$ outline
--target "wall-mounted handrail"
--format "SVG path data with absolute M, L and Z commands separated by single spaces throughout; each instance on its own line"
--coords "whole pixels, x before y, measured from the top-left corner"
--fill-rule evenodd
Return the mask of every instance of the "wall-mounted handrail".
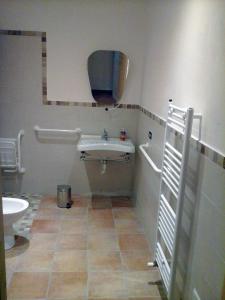
M 156 166 L 156 165 L 147 153 L 145 149 L 145 148 L 149 148 L 149 143 L 145 143 L 147 144 L 143 144 L 139 145 L 139 148 L 145 157 L 148 162 L 151 166 L 155 172 L 161 174 L 162 172 L 162 170 Z
M 21 152 L 21 140 L 25 133 L 24 130 L 20 130 L 17 137 L 17 150 L 18 154 L 17 152 L 18 157 L 17 158 L 18 172 L 22 174 L 26 172 L 24 171 L 26 171 L 24 167 L 22 167 Z
M 61 134 L 61 133 L 64 134 L 81 134 L 82 130 L 80 128 L 72 129 L 74 130 L 60 129 L 51 129 L 41 128 L 37 125 L 35 126 L 34 127 L 34 131 L 37 133 L 49 133 L 49 134 L 53 133 L 58 134 L 56 133 Z

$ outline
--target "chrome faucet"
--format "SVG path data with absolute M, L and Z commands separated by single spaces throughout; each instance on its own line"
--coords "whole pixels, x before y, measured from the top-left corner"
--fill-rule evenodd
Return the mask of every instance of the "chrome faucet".
M 102 139 L 107 141 L 108 139 L 108 133 L 106 129 L 105 128 L 101 137 Z

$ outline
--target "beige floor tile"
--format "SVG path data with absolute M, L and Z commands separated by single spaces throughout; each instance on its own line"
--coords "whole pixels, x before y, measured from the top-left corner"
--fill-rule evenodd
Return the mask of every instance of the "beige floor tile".
M 100 219 L 111 219 L 112 221 L 113 217 L 112 209 L 103 209 L 105 210 L 97 209 L 89 209 L 88 214 L 89 212 L 89 221 Z
M 32 233 L 57 233 L 59 230 L 59 222 L 55 220 L 34 220 L 32 226 L 32 230 L 31 228 Z
M 113 213 L 114 219 L 130 219 L 137 220 L 134 209 L 132 208 L 114 208 L 112 209 Z
M 53 271 L 58 272 L 86 272 L 87 270 L 87 251 L 77 250 L 61 250 L 55 252 L 53 263 Z
M 77 195 L 73 195 L 72 198 L 73 203 L 72 207 L 88 207 L 91 201 L 91 198 L 87 196 Z
M 130 197 L 124 197 L 120 196 L 122 197 L 111 197 L 112 205 L 113 208 L 129 207 L 133 207 L 133 203 L 131 198 L 130 200 Z
M 104 271 L 115 270 L 113 271 L 121 270 L 122 268 L 120 256 L 120 252 L 110 251 L 89 251 L 88 257 L 89 263 L 89 269 L 92 271 Z
M 60 233 L 63 234 L 86 234 L 87 232 L 88 226 L 87 219 L 78 219 L 74 218 L 76 219 L 69 219 L 61 220 L 60 223 Z
M 57 197 L 55 196 L 44 196 L 41 201 L 40 206 L 39 204 L 39 208 L 50 207 L 56 207 L 57 205 Z
M 93 196 L 92 199 L 91 203 L 91 207 L 94 209 L 108 209 L 112 208 L 112 205 L 110 197 L 98 196 Z
M 89 298 L 113 298 L 124 297 L 126 296 L 126 292 L 124 284 L 123 276 L 123 272 L 90 272 L 89 275 Z
M 49 299 L 55 299 L 59 298 L 64 299 L 82 299 L 86 296 L 87 290 L 87 273 L 79 273 L 69 272 L 65 273 L 61 272 L 56 272 L 58 273 L 52 273 L 52 275 L 49 292 L 48 295 Z
M 164 298 L 158 297 L 131 297 L 133 298 L 128 298 L 128 300 L 161 300 Z
M 53 233 L 35 233 L 31 236 L 30 240 L 29 249 L 40 250 L 44 251 L 49 250 L 53 250 L 55 249 L 57 234 Z
M 110 230 L 114 229 L 114 222 L 112 213 L 112 209 L 96 210 L 89 209 L 89 214 L 88 219 L 89 229 L 91 232 L 98 231 L 106 230 Z
M 59 210 L 61 209 L 54 207 L 42 207 L 44 208 L 39 208 L 39 209 L 35 217 L 35 219 L 39 219 L 54 220 L 58 220 L 60 217 L 60 212 Z
M 16 272 L 18 271 L 22 272 L 23 271 L 28 272 L 32 271 L 33 272 L 38 272 L 43 271 L 41 272 L 46 272 L 50 271 L 50 269 L 53 259 L 53 251 L 31 250 L 27 250 L 20 259 L 18 263 L 16 268 Z
M 7 300 L 28 300 L 27 298 L 14 298 L 14 297 L 12 298 L 12 297 L 7 297 Z M 38 300 L 47 300 L 47 298 L 38 298 Z M 37 300 L 37 298 L 29 298 L 29 300 Z M 64 300 L 63 298 L 62 300 Z
M 115 227 L 108 229 L 107 229 L 103 227 L 99 228 L 101 227 L 98 228 L 92 227 L 89 226 L 88 233 L 89 236 L 95 234 L 105 234 L 117 236 L 117 232 L 115 228 Z
M 71 298 L 72 297 L 68 298 L 54 298 L 56 297 L 52 298 L 42 299 L 45 300 L 87 300 L 87 297 L 85 296 L 79 296 L 75 297 Z M 40 300 L 42 300 L 41 298 Z M 155 300 L 154 298 L 153 300 Z
M 45 300 L 87 300 L 87 297 L 85 296 L 79 296 L 75 297 L 71 298 L 72 297 L 68 298 L 54 298 L 56 297 L 52 298 L 42 299 Z M 40 300 L 42 300 L 41 298 Z M 154 298 L 153 300 L 155 300 Z
M 91 231 L 114 229 L 114 222 L 112 218 L 92 218 L 89 222 L 89 228 Z
M 15 270 L 16 267 L 19 260 L 21 256 L 20 257 L 16 256 L 7 256 L 7 252 L 8 252 L 7 250 L 5 257 L 6 270 L 11 270 L 11 271 Z
M 119 244 L 121 251 L 138 250 L 147 250 L 149 249 L 147 240 L 146 239 L 144 234 L 123 234 L 119 235 Z
M 98 232 L 99 233 L 94 233 L 89 235 L 88 242 L 88 249 L 91 250 L 113 250 L 111 251 L 117 250 L 117 251 L 119 250 L 118 239 L 116 234 L 112 233 Z
M 125 276 L 125 283 L 129 297 L 156 297 L 160 297 L 158 286 L 154 284 L 149 284 L 152 282 L 158 281 L 160 278 L 158 272 L 158 271 L 140 271 L 136 272 L 126 272 L 124 276 Z
M 150 260 L 151 262 L 152 257 L 150 254 L 150 252 L 148 251 L 136 250 L 138 251 L 131 251 L 121 252 L 122 262 L 125 269 L 131 271 L 143 271 L 151 269 L 147 266 L 147 264 Z
M 21 236 L 16 236 L 15 246 L 5 252 L 5 256 L 6 258 L 13 257 L 17 257 L 19 258 L 24 252 L 28 250 L 30 242 L 29 243 L 29 239 L 26 238 Z
M 87 235 L 85 234 L 59 234 L 57 243 L 56 247 L 58 250 L 69 249 L 83 250 L 87 250 Z
M 47 291 L 48 283 L 49 279 L 49 275 L 48 273 L 36 272 L 16 272 L 18 273 L 14 273 L 11 282 L 8 292 L 9 298 L 19 298 L 30 299 L 28 300 L 35 298 L 45 298 Z
M 127 234 L 142 233 L 143 231 L 143 229 L 140 224 L 139 224 L 137 220 L 131 219 L 115 219 L 115 227 L 118 233 L 121 234 Z
M 126 297 L 115 297 L 113 298 L 109 297 L 105 298 L 104 296 L 104 298 L 100 297 L 102 298 L 98 298 L 94 297 L 96 298 L 88 297 L 88 300 L 128 300 L 128 298 Z
M 87 215 L 88 209 L 87 207 L 73 207 L 73 206 L 69 209 L 65 208 L 61 208 L 60 210 L 60 214 L 61 220 L 75 218 L 80 218 L 84 219 L 86 217 L 87 219 Z

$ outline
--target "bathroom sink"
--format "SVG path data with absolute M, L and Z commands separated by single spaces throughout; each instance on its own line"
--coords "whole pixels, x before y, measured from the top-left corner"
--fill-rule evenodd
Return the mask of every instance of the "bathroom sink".
M 122 141 L 118 138 L 110 138 L 109 136 L 108 140 L 102 139 L 102 137 L 97 135 L 82 135 L 79 142 L 78 141 L 77 150 L 81 152 L 98 151 L 112 151 L 128 153 L 134 153 L 135 151 L 135 147 L 131 140 L 127 139 L 126 141 Z

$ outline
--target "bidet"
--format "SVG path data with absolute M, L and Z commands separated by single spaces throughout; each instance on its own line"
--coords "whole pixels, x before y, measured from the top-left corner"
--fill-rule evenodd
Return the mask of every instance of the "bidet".
M 4 234 L 5 250 L 7 250 L 11 248 L 15 245 L 15 233 L 12 225 L 22 217 L 29 206 L 29 205 L 28 201 L 22 199 L 16 198 L 2 197 L 3 207 L 3 212 L 4 230 Z

